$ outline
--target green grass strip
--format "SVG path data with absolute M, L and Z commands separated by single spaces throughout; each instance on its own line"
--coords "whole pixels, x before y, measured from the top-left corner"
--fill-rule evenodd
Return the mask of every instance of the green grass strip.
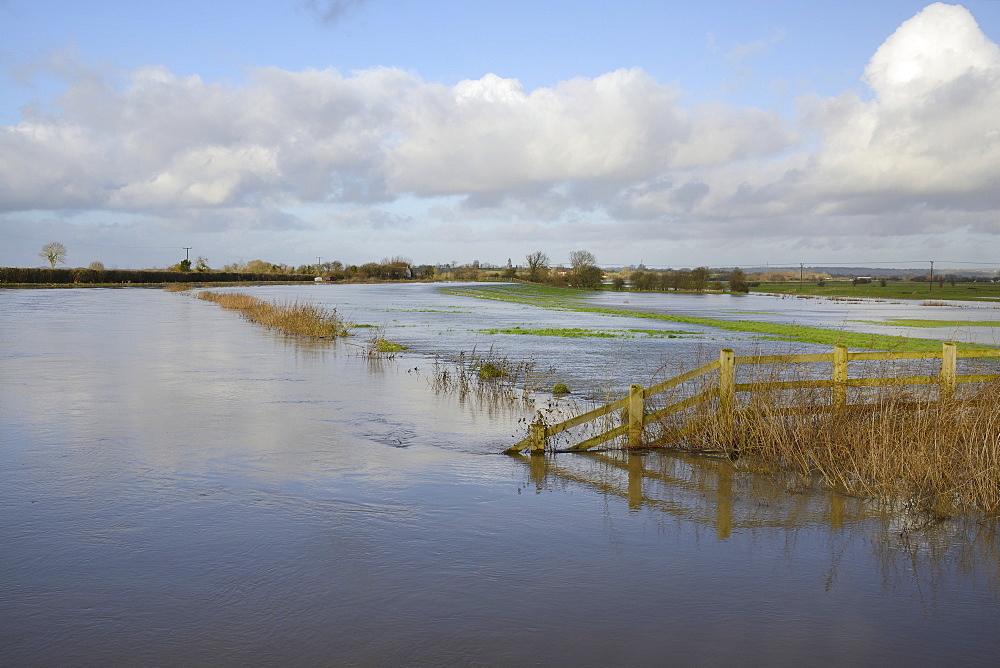
M 635 335 L 640 334 L 650 338 L 677 338 L 677 334 L 689 334 L 690 332 L 671 330 L 630 329 L 626 330 L 591 330 L 579 328 L 561 328 L 527 329 L 519 327 L 503 328 L 478 330 L 481 334 L 494 335 L 498 334 L 519 335 L 546 336 L 573 338 L 635 338 Z
M 893 351 L 935 351 L 941 349 L 941 341 L 900 336 L 853 332 L 845 330 L 745 320 L 735 321 L 704 317 L 654 313 L 588 305 L 589 298 L 595 293 L 565 288 L 559 288 L 526 284 L 498 285 L 440 289 L 446 294 L 570 311 L 603 314 L 612 316 L 641 318 L 703 326 L 729 331 L 765 335 L 774 339 L 826 345 L 845 345 L 852 348 Z M 959 344 L 960 349 L 988 349 L 992 346 L 973 344 Z
M 859 320 L 853 320 L 850 322 L 858 322 L 899 326 L 923 328 L 958 327 L 1000 327 L 1000 320 L 988 321 L 956 320 L 943 320 L 909 319 L 902 318 L 898 319 L 887 319 L 883 321 Z

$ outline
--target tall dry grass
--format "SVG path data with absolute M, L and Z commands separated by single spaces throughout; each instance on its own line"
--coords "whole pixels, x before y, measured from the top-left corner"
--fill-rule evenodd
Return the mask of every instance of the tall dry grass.
M 198 292 L 198 298 L 215 302 L 224 308 L 238 310 L 249 320 L 267 328 L 298 336 L 320 339 L 329 339 L 345 336 L 349 333 L 349 326 L 340 319 L 335 309 L 316 304 L 300 302 L 296 300 L 282 303 L 265 301 L 244 293 L 224 293 L 209 291 Z
M 831 408 L 830 389 L 766 390 L 743 394 L 739 407 L 728 417 L 719 414 L 717 403 L 708 402 L 660 424 L 659 444 L 686 449 L 724 451 L 734 459 L 756 469 L 788 471 L 810 479 L 819 476 L 826 486 L 846 493 L 901 503 L 912 510 L 939 518 L 969 514 L 1000 515 L 1000 382 L 965 387 L 959 398 L 937 400 L 937 388 L 899 387 L 866 388 L 851 398 L 850 405 L 837 411 Z M 771 371 L 767 382 L 783 371 Z M 678 429 L 691 424 L 697 425 L 685 432 Z

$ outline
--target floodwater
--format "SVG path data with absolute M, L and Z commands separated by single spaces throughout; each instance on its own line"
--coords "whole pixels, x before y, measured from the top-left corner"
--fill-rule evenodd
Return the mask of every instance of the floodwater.
M 617 386 L 686 356 L 762 345 L 753 338 L 686 326 L 567 313 L 441 295 L 433 286 L 313 286 L 245 288 L 263 298 L 323 300 L 356 322 L 375 325 L 412 349 L 392 360 L 368 361 L 349 342 L 311 343 L 268 332 L 209 302 L 152 289 L 0 290 L 0 665 L 506 665 L 813 664 L 994 665 L 1000 652 L 1000 542 L 995 525 L 967 520 L 921 528 L 915 519 L 883 514 L 873 505 L 733 469 L 727 461 L 663 453 L 509 457 L 495 454 L 521 436 L 535 406 L 435 391 L 433 356 L 489 348 L 539 359 L 586 392 Z M 678 338 L 584 339 L 483 334 L 482 329 L 522 326 L 686 329 Z

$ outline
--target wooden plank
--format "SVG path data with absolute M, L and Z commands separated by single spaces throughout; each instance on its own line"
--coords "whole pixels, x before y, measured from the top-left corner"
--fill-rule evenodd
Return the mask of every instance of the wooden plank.
M 681 374 L 673 378 L 651 386 L 644 391 L 644 398 L 648 398 L 676 386 L 694 379 L 711 372 L 719 368 L 719 362 L 717 360 L 687 372 Z
M 626 406 L 629 398 L 625 397 L 564 421 L 547 427 L 546 431 L 547 435 L 551 436 L 562 432 L 574 427 L 604 416 L 616 410 L 620 410 Z
M 718 396 L 719 393 L 718 388 L 711 388 L 693 396 L 651 413 L 646 416 L 645 424 L 649 424 L 657 419 L 671 415 L 703 402 Z
M 740 356 L 735 358 L 735 364 L 740 365 L 760 364 L 789 363 L 826 362 L 831 362 L 833 358 L 832 354 L 826 353 L 824 354 L 779 355 L 757 356 Z
M 972 382 L 981 383 L 987 383 L 996 381 L 1000 381 L 1000 374 L 982 374 L 978 375 L 964 375 L 956 376 L 955 381 L 961 383 L 968 383 Z
M 959 358 L 994 358 L 992 357 L 1000 358 L 1000 349 L 996 350 L 964 350 L 966 351 L 959 350 L 957 354 Z
M 576 451 L 585 450 L 594 447 L 623 434 L 627 432 L 628 425 L 625 424 L 576 444 L 565 449 L 571 451 Z
M 877 352 L 855 353 L 848 353 L 848 357 L 850 361 L 879 360 L 901 360 L 924 359 L 941 359 L 941 351 L 936 352 Z
M 852 378 L 847 381 L 847 386 L 854 387 L 888 386 L 903 385 L 938 385 L 940 381 L 939 376 L 922 376 L 918 377 L 895 377 L 873 378 Z
M 736 392 L 750 392 L 767 390 L 809 388 L 828 388 L 834 386 L 834 381 L 827 379 L 815 379 L 811 380 L 779 381 L 739 383 L 735 385 Z
M 512 455 L 521 453 L 524 450 L 529 448 L 533 440 L 529 437 L 522 440 L 505 450 L 504 450 L 502 454 Z

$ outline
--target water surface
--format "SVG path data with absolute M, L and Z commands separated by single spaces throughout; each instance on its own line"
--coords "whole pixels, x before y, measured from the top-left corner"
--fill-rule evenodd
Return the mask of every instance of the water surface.
M 574 340 L 480 334 L 500 323 L 590 327 L 590 316 L 443 296 L 428 286 L 299 286 L 254 288 L 260 296 L 320 298 L 360 322 L 384 326 L 412 350 L 393 360 L 371 363 L 345 343 L 309 343 L 264 331 L 212 303 L 150 289 L 0 290 L 0 662 L 4 665 L 238 665 L 551 664 L 604 665 L 809 663 L 992 664 L 1000 651 L 1000 544 L 989 525 L 956 521 L 924 530 L 862 502 L 737 471 L 725 461 L 660 453 L 571 455 L 513 458 L 495 454 L 521 435 L 534 405 L 486 402 L 433 390 L 433 355 L 492 345 L 546 359 L 579 384 L 599 375 L 624 379 L 654 367 L 636 352 L 667 358 L 757 342 L 705 329 L 677 339 Z

